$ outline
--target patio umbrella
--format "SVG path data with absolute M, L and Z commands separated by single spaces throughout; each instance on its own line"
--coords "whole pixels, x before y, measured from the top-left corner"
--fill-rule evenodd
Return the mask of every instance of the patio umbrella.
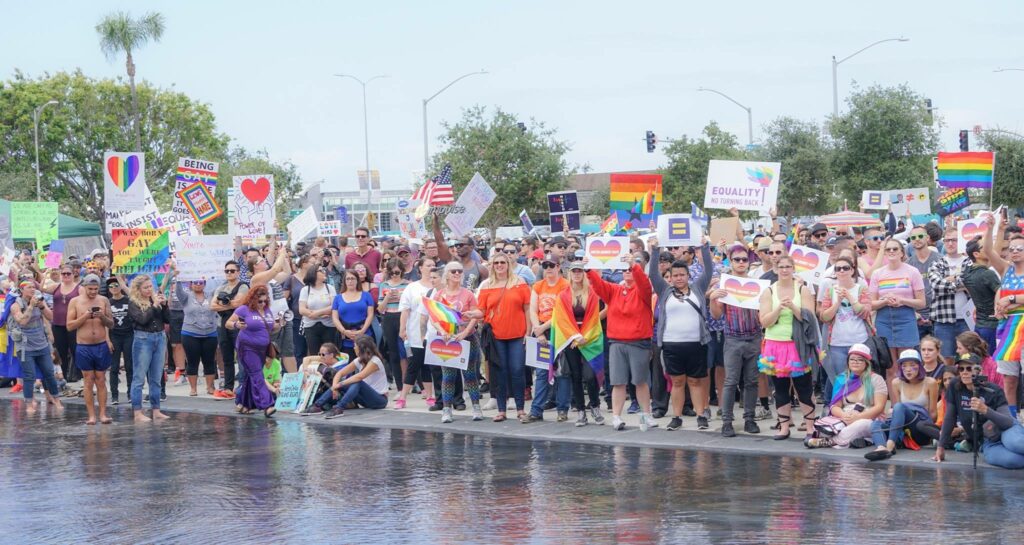
M 869 214 L 849 210 L 840 212 L 819 217 L 819 221 L 831 228 L 842 227 L 861 227 L 878 226 L 883 223 L 877 218 Z

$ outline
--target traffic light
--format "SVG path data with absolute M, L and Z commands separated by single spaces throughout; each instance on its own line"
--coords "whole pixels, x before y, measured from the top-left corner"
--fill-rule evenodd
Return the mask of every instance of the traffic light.
M 933 124 L 933 105 L 931 99 L 925 98 L 926 113 L 927 119 L 929 125 Z
M 649 130 L 646 133 L 646 145 L 648 153 L 653 153 L 655 150 L 657 141 L 655 133 Z
M 968 138 L 969 130 L 959 130 L 959 148 L 961 152 L 965 152 L 969 151 L 969 143 Z

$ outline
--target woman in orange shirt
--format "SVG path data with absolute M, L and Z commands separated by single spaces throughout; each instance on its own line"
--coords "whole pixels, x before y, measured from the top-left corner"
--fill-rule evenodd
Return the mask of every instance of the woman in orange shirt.
M 533 285 L 530 304 L 531 334 L 542 344 L 547 346 L 552 315 L 556 299 L 561 292 L 569 288 L 569 283 L 561 274 L 558 264 L 548 255 L 541 263 L 543 277 Z M 552 394 L 549 385 L 549 369 L 534 369 L 534 395 L 528 419 L 532 421 L 543 420 L 544 407 Z M 557 414 L 556 421 L 563 422 L 568 420 L 570 381 L 569 376 L 556 376 L 554 385 Z

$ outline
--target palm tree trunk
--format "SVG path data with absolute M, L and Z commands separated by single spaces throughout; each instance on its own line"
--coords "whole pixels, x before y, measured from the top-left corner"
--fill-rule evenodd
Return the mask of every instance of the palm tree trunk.
M 127 53 L 126 67 L 129 78 L 130 89 L 132 108 L 133 130 L 135 143 L 135 152 L 142 152 L 141 141 L 141 127 L 135 81 L 134 79 L 135 73 L 135 67 L 132 55 L 129 50 Z

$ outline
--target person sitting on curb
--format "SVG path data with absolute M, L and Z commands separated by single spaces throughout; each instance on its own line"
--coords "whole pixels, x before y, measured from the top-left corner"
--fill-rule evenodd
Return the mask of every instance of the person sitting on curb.
M 891 383 L 890 396 L 893 405 L 890 418 L 884 421 L 877 420 L 872 423 L 872 439 L 877 449 L 864 455 L 868 461 L 877 461 L 886 459 L 894 455 L 897 447 L 902 444 L 904 436 L 904 428 L 910 427 L 912 438 L 921 437 L 927 440 L 927 436 L 915 431 L 918 422 L 930 423 L 935 421 L 937 414 L 938 382 L 927 375 L 921 358 L 916 350 L 904 350 L 898 362 L 898 375 Z
M 388 383 L 381 356 L 377 348 L 375 340 L 371 337 L 365 335 L 356 339 L 355 345 L 356 359 L 335 373 L 331 388 L 316 400 L 313 407 L 309 410 L 309 414 L 317 414 L 326 412 L 325 418 L 329 419 L 342 416 L 345 408 L 354 403 L 369 409 L 384 409 L 387 405 Z
M 864 439 L 870 436 L 873 422 L 882 415 L 888 396 L 888 390 L 883 376 L 873 373 L 871 369 L 871 353 L 866 345 L 858 343 L 850 347 L 846 372 L 837 378 L 829 408 L 829 415 L 841 419 L 845 426 L 833 437 L 805 438 L 804 444 L 809 448 L 819 448 L 830 447 L 847 448 L 856 439 Z

